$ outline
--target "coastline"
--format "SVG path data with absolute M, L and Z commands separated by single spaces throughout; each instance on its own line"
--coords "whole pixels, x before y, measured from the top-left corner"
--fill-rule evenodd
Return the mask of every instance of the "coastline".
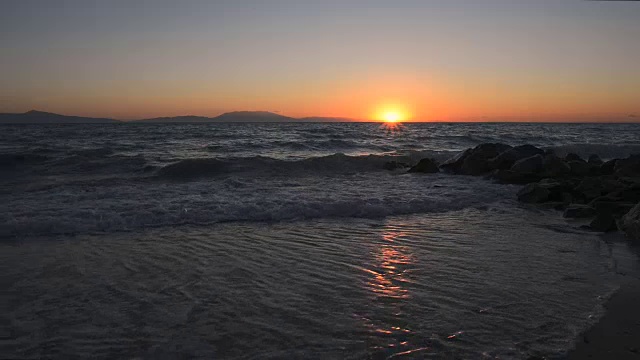
M 594 359 L 614 359 L 618 360 L 631 359 L 640 359 L 640 279 L 634 277 L 625 281 L 620 287 L 609 299 L 605 305 L 606 312 L 602 318 L 593 326 L 581 335 L 577 340 L 574 348 L 568 352 L 567 360 Z

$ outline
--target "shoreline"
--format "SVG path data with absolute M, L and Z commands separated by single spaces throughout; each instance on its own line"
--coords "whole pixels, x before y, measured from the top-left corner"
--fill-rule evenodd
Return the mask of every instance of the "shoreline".
M 604 306 L 606 312 L 597 323 L 580 335 L 576 341 L 574 348 L 567 353 L 566 360 L 597 359 L 614 359 L 618 360 L 633 359 L 640 360 L 640 279 L 633 277 L 624 281 L 619 288 L 607 301 Z

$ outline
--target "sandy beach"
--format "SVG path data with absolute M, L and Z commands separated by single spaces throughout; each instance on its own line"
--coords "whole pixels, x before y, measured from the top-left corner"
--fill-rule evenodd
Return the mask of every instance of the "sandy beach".
M 640 279 L 633 278 L 626 282 L 621 287 L 609 300 L 606 305 L 606 313 L 595 326 L 588 330 L 582 337 L 582 341 L 578 341 L 574 350 L 570 351 L 568 360 L 591 359 L 640 359 Z

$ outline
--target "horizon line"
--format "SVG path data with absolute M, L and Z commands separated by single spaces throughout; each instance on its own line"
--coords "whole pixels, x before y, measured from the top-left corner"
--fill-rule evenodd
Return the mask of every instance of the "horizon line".
M 417 120 L 413 119 L 398 121 L 398 123 L 550 123 L 565 124 L 594 123 L 629 124 L 640 123 L 640 117 L 634 114 L 625 115 L 552 115 L 547 117 L 557 117 L 558 120 L 545 120 L 543 116 L 529 116 L 525 115 L 517 116 L 499 116 L 493 117 L 481 116 L 476 119 L 467 117 L 456 120 L 440 120 L 436 119 L 426 120 Z M 366 123 L 385 123 L 385 120 L 367 119 L 363 119 L 339 116 L 322 116 L 318 115 L 298 117 L 285 115 L 279 112 L 264 110 L 235 110 L 224 112 L 215 116 L 199 115 L 191 114 L 167 116 L 160 116 L 136 118 L 121 118 L 96 116 L 70 115 L 40 110 L 32 109 L 24 112 L 0 112 L 0 115 L 27 115 L 31 113 L 45 114 L 66 117 L 108 120 L 124 123 L 135 122 L 141 122 L 159 119 L 186 118 L 190 117 L 210 119 L 213 120 L 231 114 L 244 113 L 265 114 L 291 120 L 310 123 L 320 123 L 324 122 L 345 123 L 355 122 Z M 254 122 L 269 123 L 273 123 L 286 122 L 281 120 L 267 121 L 218 121 L 218 123 L 230 123 L 239 122 L 250 123 Z M 305 119 L 333 119 L 337 121 L 305 121 Z M 190 122 L 186 121 L 182 121 L 179 123 L 207 123 L 199 121 Z M 609 121 L 602 119 L 608 117 L 613 118 Z M 513 120 L 499 119 L 501 118 L 512 118 Z M 517 119 L 519 118 L 531 118 L 529 119 Z M 588 118 L 581 120 L 580 117 Z M 165 123 L 172 123 L 170 120 Z M 538 118 L 541 120 L 534 120 Z

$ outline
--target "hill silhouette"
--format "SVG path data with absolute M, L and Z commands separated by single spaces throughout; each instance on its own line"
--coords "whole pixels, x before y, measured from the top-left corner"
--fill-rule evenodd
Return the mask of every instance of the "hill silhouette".
M 343 118 L 316 117 L 298 118 L 294 118 L 271 112 L 263 111 L 240 111 L 228 112 L 215 117 L 208 117 L 191 115 L 170 117 L 161 117 L 137 120 L 125 121 L 108 118 L 98 118 L 64 115 L 32 110 L 25 113 L 0 113 L 0 124 L 81 124 L 104 123 L 217 123 L 245 123 L 256 122 L 260 123 L 281 122 L 341 122 L 352 121 L 351 119 Z
M 118 120 L 106 118 L 100 118 L 86 117 L 62 115 L 53 113 L 32 110 L 25 113 L 0 113 L 0 123 L 31 124 L 69 124 L 92 123 L 114 123 L 119 122 Z

